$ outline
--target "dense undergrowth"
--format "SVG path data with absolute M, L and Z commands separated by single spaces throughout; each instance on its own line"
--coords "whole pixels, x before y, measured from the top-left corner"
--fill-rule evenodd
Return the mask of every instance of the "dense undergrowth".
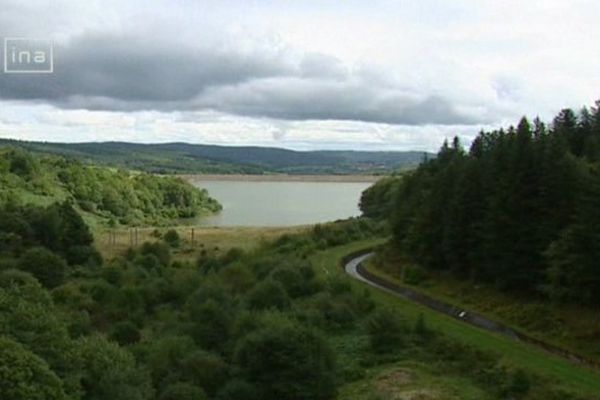
M 68 202 L 44 209 L 35 207 L 4 208 L 1 221 L 0 326 L 0 398 L 21 399 L 151 399 L 170 400 L 229 399 L 260 400 L 334 399 L 341 387 L 364 378 L 370 369 L 406 360 L 428 363 L 437 373 L 468 380 L 490 398 L 566 399 L 575 398 L 515 366 L 501 364 L 498 357 L 476 351 L 430 329 L 424 319 L 410 320 L 377 304 L 365 290 L 358 289 L 343 276 L 324 275 L 311 266 L 310 257 L 321 250 L 382 233 L 380 224 L 361 219 L 316 226 L 309 232 L 286 236 L 252 250 L 232 249 L 221 255 L 205 248 L 193 263 L 175 259 L 171 248 L 178 246 L 177 233 L 169 232 L 160 241 L 145 243 L 106 263 L 94 252 L 87 228 Z M 55 222 L 49 225 L 32 223 L 37 215 Z M 77 257 L 71 257 L 71 248 L 78 248 Z M 48 226 L 56 230 L 48 236 Z

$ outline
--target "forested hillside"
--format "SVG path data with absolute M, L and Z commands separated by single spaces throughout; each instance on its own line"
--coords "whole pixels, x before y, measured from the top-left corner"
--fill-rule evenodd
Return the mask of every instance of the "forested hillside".
M 61 157 L 36 155 L 18 148 L 0 148 L 0 205 L 5 203 L 12 204 L 30 203 L 44 205 L 59 201 L 70 201 L 82 212 L 105 222 L 127 224 L 159 224 L 181 218 L 191 218 L 220 210 L 220 205 L 204 190 L 200 190 L 180 179 L 172 177 L 161 177 L 144 173 L 136 174 L 127 171 L 88 165 Z
M 0 139 L 0 143 L 24 148 L 30 151 L 56 154 L 90 162 L 156 173 L 201 174 L 267 174 L 277 173 L 300 174 L 381 174 L 396 170 L 415 167 L 424 157 L 425 153 L 421 152 L 314 151 L 294 151 L 280 148 L 201 145 L 183 143 L 143 144 L 114 142 L 94 143 L 55 143 L 29 142 Z
M 459 277 L 492 283 L 503 290 L 600 307 L 600 147 L 600 101 L 594 107 L 576 112 L 569 109 L 562 110 L 548 127 L 536 118 L 533 123 L 523 118 L 516 127 L 490 132 L 481 132 L 466 152 L 456 138 L 451 144 L 444 143 L 436 158 L 425 163 L 402 179 L 397 188 L 393 207 L 394 246 L 410 259 L 431 270 L 448 271 Z
M 370 293 L 357 287 L 339 273 L 324 275 L 309 262 L 316 252 L 383 233 L 379 225 L 367 220 L 353 220 L 318 226 L 305 233 L 284 236 L 249 252 L 236 248 L 222 254 L 216 249 L 201 249 L 195 261 L 175 257 L 179 242 L 174 231 L 166 232 L 164 241 L 145 243 L 105 263 L 94 249 L 91 234 L 76 211 L 67 202 L 45 208 L 8 206 L 0 210 L 0 366 L 0 397 L 13 400 L 314 400 L 390 398 L 385 396 L 416 385 L 432 396 L 445 393 L 446 387 L 473 400 L 550 398 L 591 399 L 595 397 L 578 396 L 515 366 L 507 366 L 496 354 L 480 352 L 430 329 L 423 318 L 409 319 L 375 302 Z M 369 382 L 386 367 L 389 375 L 379 377 L 376 385 L 356 394 L 352 383 Z M 413 385 L 404 389 L 405 383 L 386 383 L 393 375 L 406 376 Z M 339 389 L 348 387 L 344 396 L 337 397 Z M 443 383 L 433 377 L 445 376 Z M 333 264 L 329 271 L 339 271 Z

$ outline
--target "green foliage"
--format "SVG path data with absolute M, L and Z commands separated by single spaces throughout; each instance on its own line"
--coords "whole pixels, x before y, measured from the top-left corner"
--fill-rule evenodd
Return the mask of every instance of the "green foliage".
M 189 383 L 180 382 L 178 383 L 170 384 L 159 396 L 158 400 L 207 400 L 208 398 L 205 393 L 202 389 Z
M 570 110 L 563 110 L 555 119 L 550 130 L 537 119 L 532 125 L 524 117 L 516 127 L 492 132 L 483 132 L 474 140 L 467 154 L 456 138 L 451 145 L 444 143 L 436 159 L 424 163 L 413 173 L 404 175 L 397 189 L 392 221 L 395 247 L 419 264 L 429 269 L 449 271 L 461 278 L 471 278 L 493 282 L 499 289 L 549 295 L 555 298 L 595 305 L 600 304 L 597 260 L 600 253 L 597 227 L 600 223 L 598 200 L 600 196 L 600 174 L 597 163 L 600 159 L 595 143 L 599 143 L 599 102 L 596 107 L 577 114 Z M 380 200 L 371 207 L 385 207 L 385 200 Z
M 332 351 L 322 337 L 315 332 L 305 327 L 281 321 L 271 323 L 247 336 L 237 346 L 235 357 L 236 362 L 250 381 L 255 383 L 260 394 L 259 398 L 265 400 L 333 399 L 336 393 L 335 382 L 335 365 Z
M 340 271 L 324 275 L 308 261 L 319 249 L 386 231 L 383 223 L 358 219 L 323 225 L 297 235 L 291 235 L 252 251 L 205 252 L 196 264 L 172 258 L 182 256 L 163 241 L 144 244 L 105 264 L 101 258 L 96 259 L 85 229 L 69 202 L 43 208 L 8 206 L 0 209 L 0 231 L 7 239 L 0 250 L 3 268 L 0 272 L 0 341 L 6 339 L 17 346 L 6 346 L 16 361 L 4 369 L 4 348 L 0 348 L 0 374 L 10 374 L 5 383 L 0 379 L 0 390 L 14 390 L 10 378 L 21 382 L 18 389 L 42 393 L 48 399 L 55 395 L 43 388 L 58 387 L 57 399 L 164 399 L 266 400 L 333 399 L 340 385 L 369 375 L 365 368 L 409 356 L 447 374 L 462 374 L 497 396 L 521 398 L 543 387 L 533 376 L 500 366 L 497 359 L 456 346 L 428 328 L 423 319 L 407 322 L 399 314 L 380 309 L 367 290 L 360 290 Z M 67 257 L 72 265 L 65 265 L 62 282 L 49 293 L 31 273 L 11 268 L 42 247 L 46 257 Z M 20 376 L 20 369 L 39 371 L 40 380 L 28 380 L 27 372 Z M 343 361 L 337 365 L 333 360 L 339 356 Z
M 400 184 L 402 177 L 392 176 L 382 178 L 363 192 L 360 199 L 359 207 L 365 217 L 377 219 L 383 219 L 388 218 L 392 211 L 394 206 L 394 201 L 397 189 Z
M 213 396 L 216 392 L 226 381 L 228 377 L 228 365 L 222 358 L 215 354 L 202 350 L 196 350 L 185 357 L 182 361 L 182 375 L 191 383 L 203 389 L 209 396 Z
M 290 306 L 290 299 L 282 284 L 272 279 L 268 279 L 257 284 L 247 295 L 247 302 L 250 308 L 258 310 L 269 309 L 274 308 L 272 309 L 285 310 Z
M 418 164 L 426 153 L 419 152 L 321 151 L 295 151 L 276 148 L 218 146 L 179 143 L 159 144 L 111 143 L 75 143 L 71 144 L 59 143 L 24 142 L 4 139 L 0 139 L 0 145 L 16 146 L 38 153 L 50 153 L 106 165 L 161 174 L 261 174 L 273 172 L 295 174 L 379 174 L 398 169 L 409 168 Z
M 221 389 L 218 393 L 216 397 L 219 400 L 259 400 L 257 389 L 251 384 L 244 380 L 237 378 L 239 379 L 233 379 L 227 382 Z
M 181 240 L 179 235 L 176 230 L 172 229 L 170 229 L 164 234 L 163 239 L 170 246 L 174 248 L 176 248 L 180 246 L 180 244 Z
M 191 218 L 220 210 L 221 206 L 203 190 L 198 189 L 184 180 L 174 177 L 163 177 L 147 174 L 134 174 L 126 171 L 85 165 L 80 162 L 56 157 L 43 157 L 29 153 L 21 149 L 0 149 L 0 161 L 4 161 L 10 166 L 6 169 L 0 169 L 0 200 L 13 196 L 34 199 L 40 203 L 68 199 L 73 199 L 83 211 L 94 214 L 104 221 L 118 221 L 123 224 L 160 223 L 180 218 Z M 73 225 L 69 217 L 64 214 L 63 219 L 70 224 L 64 227 L 62 238 L 80 240 L 91 237 L 83 230 L 79 236 L 74 230 L 86 228 L 83 224 Z M 50 218 L 43 221 L 50 229 L 55 229 Z M 62 243 L 66 248 L 69 243 Z
M 39 170 L 39 166 L 35 158 L 29 153 L 23 150 L 19 149 L 12 149 L 5 154 L 8 161 L 8 171 L 13 174 L 17 175 L 29 181 L 35 174 Z
M 426 323 L 424 315 L 420 313 L 416 321 L 414 326 L 413 331 L 419 341 L 426 341 L 432 338 L 433 332 L 429 328 Z
M 63 390 L 61 381 L 50 369 L 46 362 L 26 349 L 18 343 L 5 337 L 0 336 L 0 398 L 14 400 L 62 400 L 67 398 Z
M 65 261 L 59 256 L 44 247 L 33 247 L 26 251 L 19 259 L 18 264 L 19 269 L 30 273 L 40 281 L 45 287 L 50 288 L 56 287 L 63 282 L 67 265 Z
M 224 345 L 228 340 L 231 333 L 232 325 L 232 320 L 229 309 L 223 306 L 212 299 L 208 299 L 203 303 L 190 308 L 190 319 L 192 323 L 191 331 L 191 335 L 198 344 L 206 349 L 222 349 Z
M 182 361 L 197 348 L 193 340 L 190 336 L 175 335 L 163 335 L 149 343 L 145 351 L 145 363 L 150 372 L 155 387 L 160 388 L 166 387 L 169 383 L 179 381 L 183 379 Z
M 367 320 L 367 330 L 369 334 L 370 342 L 372 349 L 378 353 L 383 353 L 394 352 L 400 349 L 405 341 L 405 335 L 407 331 L 405 324 L 394 312 L 388 309 L 376 310 L 373 315 Z
M 155 256 L 160 265 L 166 266 L 170 264 L 171 260 L 171 252 L 169 246 L 162 242 L 145 242 L 141 247 L 140 254 L 145 255 L 151 255 Z
M 108 341 L 100 336 L 91 336 L 79 339 L 77 348 L 82 367 L 82 386 L 85 393 L 83 397 L 100 400 L 146 400 L 154 395 L 149 376 L 140 368 L 136 364 L 134 357 L 114 343 Z
M 113 328 L 110 337 L 110 339 L 115 341 L 121 345 L 128 345 L 136 343 L 140 340 L 141 337 L 140 332 L 136 325 L 129 321 L 125 321 L 117 323 Z
M 509 379 L 501 390 L 502 396 L 510 398 L 519 399 L 524 398 L 530 390 L 531 385 L 530 381 L 528 377 L 523 370 L 519 369 L 510 375 Z
M 419 285 L 425 280 L 427 276 L 426 272 L 423 268 L 418 265 L 411 264 L 407 264 L 402 267 L 402 277 L 403 281 L 409 284 L 414 285 Z

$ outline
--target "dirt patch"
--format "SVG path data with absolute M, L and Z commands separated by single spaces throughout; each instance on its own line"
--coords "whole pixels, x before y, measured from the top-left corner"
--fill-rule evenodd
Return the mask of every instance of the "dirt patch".
M 416 390 L 411 390 L 396 394 L 394 397 L 387 398 L 390 400 L 442 400 L 443 398 L 440 394 L 432 390 L 426 389 L 420 389 Z
M 377 378 L 375 385 L 377 392 L 381 394 L 386 399 L 396 399 L 396 396 L 403 387 L 413 382 L 413 374 L 408 369 L 397 369 L 386 373 Z
M 438 400 L 443 398 L 438 392 L 430 389 L 414 389 L 406 387 L 414 382 L 414 378 L 413 374 L 410 370 L 401 368 L 383 374 L 376 379 L 375 384 L 375 388 L 381 399 L 390 400 Z

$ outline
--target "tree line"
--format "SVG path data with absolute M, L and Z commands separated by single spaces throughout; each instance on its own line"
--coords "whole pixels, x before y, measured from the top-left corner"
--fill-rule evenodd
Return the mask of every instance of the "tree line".
M 423 162 L 418 169 L 395 181 L 371 190 L 370 196 L 363 197 L 367 211 L 389 208 L 395 248 L 417 263 L 431 270 L 451 272 L 458 277 L 490 282 L 503 290 L 524 292 L 539 296 L 596 306 L 600 305 L 600 149 L 600 101 L 593 107 L 576 112 L 570 109 L 563 109 L 548 126 L 537 118 L 531 122 L 524 116 L 516 127 L 480 133 L 473 141 L 469 149 L 465 150 L 457 138 L 443 144 L 436 158 Z M 381 194 L 387 191 L 393 192 L 393 200 L 386 200 Z

